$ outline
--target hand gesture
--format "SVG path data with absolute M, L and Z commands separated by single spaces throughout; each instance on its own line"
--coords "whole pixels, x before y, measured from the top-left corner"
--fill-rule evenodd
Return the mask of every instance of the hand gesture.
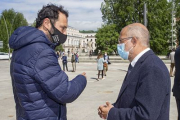
M 82 75 L 86 78 L 87 78 L 86 75 L 86 73 L 84 72 L 80 75 Z
M 106 102 L 106 105 L 99 106 L 98 111 L 99 116 L 104 119 L 107 119 L 107 116 L 111 108 L 114 107 L 111 103 L 110 105 L 110 102 Z

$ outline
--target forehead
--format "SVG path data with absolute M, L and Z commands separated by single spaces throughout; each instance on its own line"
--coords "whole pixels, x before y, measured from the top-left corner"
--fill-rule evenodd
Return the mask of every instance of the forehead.
M 60 12 L 59 11 L 58 21 L 57 19 L 56 24 L 67 25 L 67 20 L 68 22 L 66 15 Z
M 126 34 L 127 32 L 127 27 L 126 27 L 121 30 L 119 38 L 123 38 L 127 36 Z

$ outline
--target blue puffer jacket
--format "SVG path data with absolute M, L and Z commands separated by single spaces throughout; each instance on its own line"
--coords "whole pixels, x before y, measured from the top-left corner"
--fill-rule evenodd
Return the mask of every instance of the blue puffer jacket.
M 87 82 L 85 76 L 79 75 L 72 80 L 73 81 L 68 81 L 68 77 L 65 72 L 62 71 L 60 65 L 59 67 L 58 59 L 54 50 L 53 51 L 54 46 L 48 39 L 45 34 L 41 31 L 35 28 L 31 27 L 19 27 L 13 34 L 10 39 L 9 44 L 12 49 L 14 49 L 11 64 L 10 72 L 11 74 L 14 97 L 16 105 L 16 114 L 17 120 L 66 120 L 66 103 L 72 102 L 81 94 L 85 87 Z

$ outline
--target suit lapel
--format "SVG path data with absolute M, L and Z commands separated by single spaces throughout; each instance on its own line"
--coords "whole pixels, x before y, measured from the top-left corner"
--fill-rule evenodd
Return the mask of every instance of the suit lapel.
M 119 96 L 120 98 L 121 95 L 127 87 L 129 83 L 130 82 L 137 71 L 139 69 L 140 65 L 136 64 L 129 74 L 127 73 L 121 88 Z M 128 74 L 128 75 L 127 76 L 127 74 Z
M 130 81 L 133 80 L 134 76 L 137 75 L 138 71 L 141 66 L 141 65 L 146 58 L 151 54 L 154 54 L 152 50 L 150 50 L 147 52 L 142 56 L 140 58 L 137 62 L 134 67 L 131 71 L 129 75 L 126 74 L 126 76 L 123 82 L 123 84 L 120 91 L 118 98 L 119 99 L 127 87 Z

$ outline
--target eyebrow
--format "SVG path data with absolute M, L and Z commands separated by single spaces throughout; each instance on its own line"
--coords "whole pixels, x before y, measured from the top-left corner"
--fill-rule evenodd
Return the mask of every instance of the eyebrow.
M 124 41 L 122 40 L 132 38 L 134 37 L 129 37 L 120 39 L 120 38 L 119 36 L 119 41 Z
M 64 26 L 60 25 L 60 27 L 65 28 L 67 28 L 67 26 Z

